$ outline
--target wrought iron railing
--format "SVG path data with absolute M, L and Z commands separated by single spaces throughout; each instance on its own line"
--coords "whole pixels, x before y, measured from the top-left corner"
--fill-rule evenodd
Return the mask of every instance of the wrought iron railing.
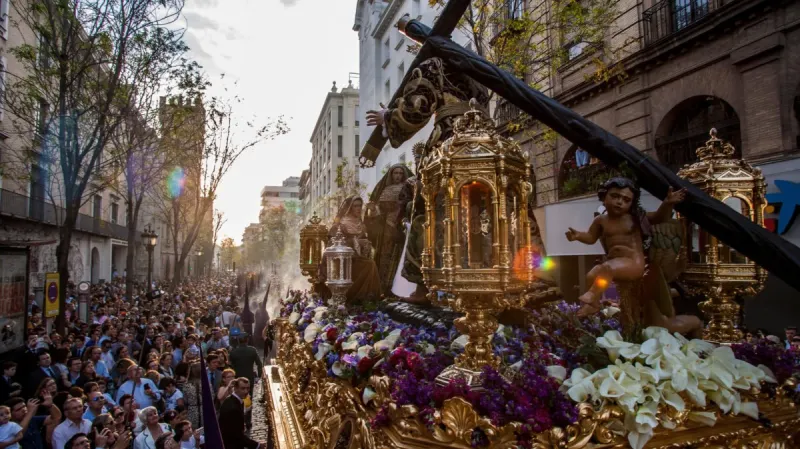
M 624 167 L 618 169 L 607 166 L 600 161 L 580 167 L 574 166 L 574 158 L 563 162 L 558 176 L 558 197 L 559 201 L 591 194 L 596 194 L 598 187 L 608 179 L 615 176 L 631 176 Z
M 662 0 L 643 12 L 642 19 L 644 26 L 644 40 L 645 46 L 653 44 L 696 23 L 704 18 L 710 13 L 718 9 L 725 3 L 729 3 L 733 0 Z
M 505 100 L 499 100 L 494 111 L 494 119 L 498 127 L 504 126 L 510 122 L 518 121 L 522 119 L 523 115 L 523 111 L 511 103 Z
M 704 146 L 709 137 L 707 129 L 713 128 L 717 129 L 718 135 L 725 140 L 730 142 L 736 150 L 735 157 L 741 157 L 741 130 L 738 118 L 715 122 L 701 128 L 696 128 L 683 132 L 657 138 L 655 142 L 656 153 L 661 164 L 676 172 L 684 166 L 697 160 L 696 152 L 697 148 Z
M 0 214 L 30 220 L 55 226 L 60 226 L 65 214 L 65 209 L 59 206 L 54 207 L 46 198 L 29 197 L 3 188 L 0 192 Z M 76 230 L 122 240 L 127 240 L 128 234 L 128 227 L 83 214 L 79 214 L 76 223 Z

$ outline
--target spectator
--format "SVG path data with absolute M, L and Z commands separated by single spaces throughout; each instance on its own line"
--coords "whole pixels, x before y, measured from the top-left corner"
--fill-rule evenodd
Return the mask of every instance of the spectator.
M 52 445 L 53 449 L 63 449 L 68 448 L 67 443 L 74 437 L 79 434 L 88 435 L 91 430 L 91 422 L 83 417 L 83 404 L 80 398 L 68 398 L 64 404 L 63 409 L 66 419 L 54 429 L 52 440 Z
M 797 327 L 795 326 L 792 326 L 785 328 L 785 336 L 786 338 L 785 343 L 785 347 L 786 349 L 790 349 L 792 345 L 792 341 L 793 339 L 797 334 Z
M 123 383 L 119 388 L 117 394 L 118 403 L 121 397 L 126 394 L 132 395 L 136 403 L 143 407 L 153 406 L 161 398 L 161 394 L 158 390 L 157 386 L 150 379 L 142 378 L 143 372 L 142 368 L 132 364 L 127 370 L 128 380 Z

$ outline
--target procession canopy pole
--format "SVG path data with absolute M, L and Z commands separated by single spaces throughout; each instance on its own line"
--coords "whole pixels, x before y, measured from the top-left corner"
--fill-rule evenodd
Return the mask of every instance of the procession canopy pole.
M 446 38 L 432 35 L 431 29 L 415 20 L 405 23 L 405 32 L 410 38 L 431 48 L 431 54 L 440 58 L 454 69 L 470 77 L 493 91 L 548 127 L 608 165 L 617 167 L 624 164 L 633 172 L 639 185 L 660 199 L 664 198 L 669 187 L 688 190 L 686 199 L 675 207 L 679 212 L 726 244 L 743 254 L 796 289 L 800 290 L 800 249 L 779 236 L 768 231 L 723 203 L 711 197 L 623 140 L 533 88 L 509 73 L 495 66 L 483 58 Z
M 449 38 L 461 18 L 470 6 L 471 0 L 450 0 L 444 7 L 441 14 L 435 23 L 433 29 L 425 26 L 426 36 L 440 36 Z M 362 167 L 373 167 L 378 155 L 389 139 L 383 135 L 383 126 L 378 125 L 374 129 L 360 154 L 359 162 Z M 423 45 L 415 58 L 409 66 L 400 84 L 391 99 L 385 106 L 390 107 L 398 98 L 402 97 L 405 86 L 412 78 L 414 69 L 418 67 L 420 63 L 430 58 L 430 49 Z M 369 105 L 368 107 L 377 107 L 379 105 Z

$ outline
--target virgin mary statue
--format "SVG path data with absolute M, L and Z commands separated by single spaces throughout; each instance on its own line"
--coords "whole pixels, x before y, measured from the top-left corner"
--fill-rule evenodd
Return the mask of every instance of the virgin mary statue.
M 339 228 L 346 239 L 345 243 L 356 252 L 352 260 L 352 285 L 346 294 L 348 303 L 378 300 L 381 294 L 378 270 L 371 256 L 372 249 L 371 244 L 367 237 L 367 230 L 362 218 L 363 200 L 357 196 L 353 196 L 344 200 L 329 231 L 329 237 L 335 236 Z M 321 272 L 325 275 L 326 262 L 322 261 Z
M 366 222 L 368 229 L 369 238 L 375 249 L 374 260 L 378 268 L 382 293 L 387 296 L 391 295 L 393 286 L 403 254 L 405 235 L 403 231 L 403 218 L 406 214 L 406 206 L 410 199 L 408 195 L 403 195 L 403 190 L 408 188 L 408 181 L 413 175 L 410 169 L 403 163 L 392 165 L 370 194 L 370 201 L 368 205 Z

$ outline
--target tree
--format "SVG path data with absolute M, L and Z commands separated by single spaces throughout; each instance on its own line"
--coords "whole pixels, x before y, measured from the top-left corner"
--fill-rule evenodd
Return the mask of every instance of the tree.
M 133 56 L 148 58 L 140 64 L 146 66 L 139 85 L 132 89 L 127 107 L 122 111 L 122 122 L 111 138 L 109 153 L 116 167 L 121 168 L 121 174 L 113 172 L 110 187 L 125 200 L 128 236 L 126 296 L 132 298 L 136 269 L 136 252 L 140 248 L 138 228 L 141 208 L 147 198 L 146 194 L 161 186 L 165 180 L 168 168 L 181 158 L 183 151 L 164 151 L 167 147 L 160 145 L 160 139 L 183 125 L 184 116 L 179 114 L 163 115 L 161 96 L 176 91 L 187 94 L 191 98 L 204 90 L 207 83 L 200 73 L 198 64 L 184 57 L 188 48 L 182 40 L 180 31 L 158 29 L 139 43 L 146 48 L 162 47 L 162 51 L 140 51 Z M 121 177 L 125 183 L 116 182 Z
M 473 50 L 487 60 L 524 80 L 532 87 L 546 93 L 551 92 L 551 81 L 556 70 L 579 58 L 586 58 L 595 68 L 588 77 L 597 81 L 626 76 L 619 59 L 634 51 L 637 39 L 625 37 L 626 33 L 613 30 L 619 14 L 614 0 L 473 0 L 455 31 L 464 36 Z M 537 135 L 547 141 L 554 140 L 555 135 L 537 124 L 530 122 L 530 117 L 513 107 L 513 112 L 507 119 L 506 127 L 512 134 L 521 131 L 530 124 Z M 430 6 L 443 7 L 447 0 L 429 0 Z
M 236 256 L 238 252 L 238 250 L 233 239 L 229 237 L 225 237 L 221 242 L 220 248 L 222 264 L 225 270 L 230 269 L 237 258 Z
M 336 176 L 335 180 L 337 188 L 331 193 L 321 198 L 318 207 L 326 208 L 330 212 L 329 216 L 334 216 L 345 199 L 354 196 L 365 198 L 366 184 L 359 182 L 357 173 L 358 169 L 356 162 L 344 157 L 336 168 Z
M 234 109 L 244 101 L 236 94 L 232 98 L 212 97 L 208 103 L 197 102 L 193 113 L 200 122 L 184 128 L 178 137 L 184 137 L 198 144 L 184 154 L 182 166 L 176 166 L 172 173 L 178 173 L 176 182 L 170 181 L 160 193 L 160 208 L 165 217 L 176 248 L 173 281 L 174 285 L 180 284 L 186 260 L 192 251 L 199 236 L 206 232 L 209 240 L 213 237 L 213 222 L 212 209 L 217 190 L 222 180 L 241 154 L 265 141 L 273 139 L 288 132 L 288 125 L 281 116 L 262 125 L 256 125 L 256 121 L 237 117 Z M 173 184 L 181 184 L 176 190 Z
M 271 207 L 262 216 L 261 222 L 263 233 L 263 240 L 266 244 L 262 255 L 263 261 L 282 262 L 284 258 L 294 247 L 294 243 L 299 241 L 297 238 L 300 228 L 301 218 L 297 211 L 299 206 L 296 202 L 290 201 L 283 204 Z M 296 262 L 299 252 L 297 256 L 293 258 Z
M 30 151 L 20 152 L 21 158 L 17 167 L 28 171 L 30 178 L 47 176 L 51 183 L 48 190 L 56 216 L 61 211 L 56 205 L 63 204 L 63 211 L 60 215 L 59 242 L 56 252 L 61 285 L 66 286 L 69 278 L 69 253 L 80 208 L 93 192 L 103 188 L 105 166 L 102 156 L 112 136 L 121 122 L 122 112 L 131 104 L 132 86 L 138 86 L 147 74 L 151 58 L 157 58 L 172 42 L 168 39 L 161 41 L 151 39 L 156 33 L 165 32 L 169 25 L 179 18 L 184 0 L 31 0 L 14 3 L 15 28 L 32 30 L 38 41 L 11 48 L 11 54 L 23 69 L 18 73 L 10 73 L 6 94 L 6 107 L 12 116 L 12 125 L 20 135 L 35 136 Z M 56 320 L 56 328 L 63 333 L 66 289 L 62 287 L 59 300 L 62 313 Z

